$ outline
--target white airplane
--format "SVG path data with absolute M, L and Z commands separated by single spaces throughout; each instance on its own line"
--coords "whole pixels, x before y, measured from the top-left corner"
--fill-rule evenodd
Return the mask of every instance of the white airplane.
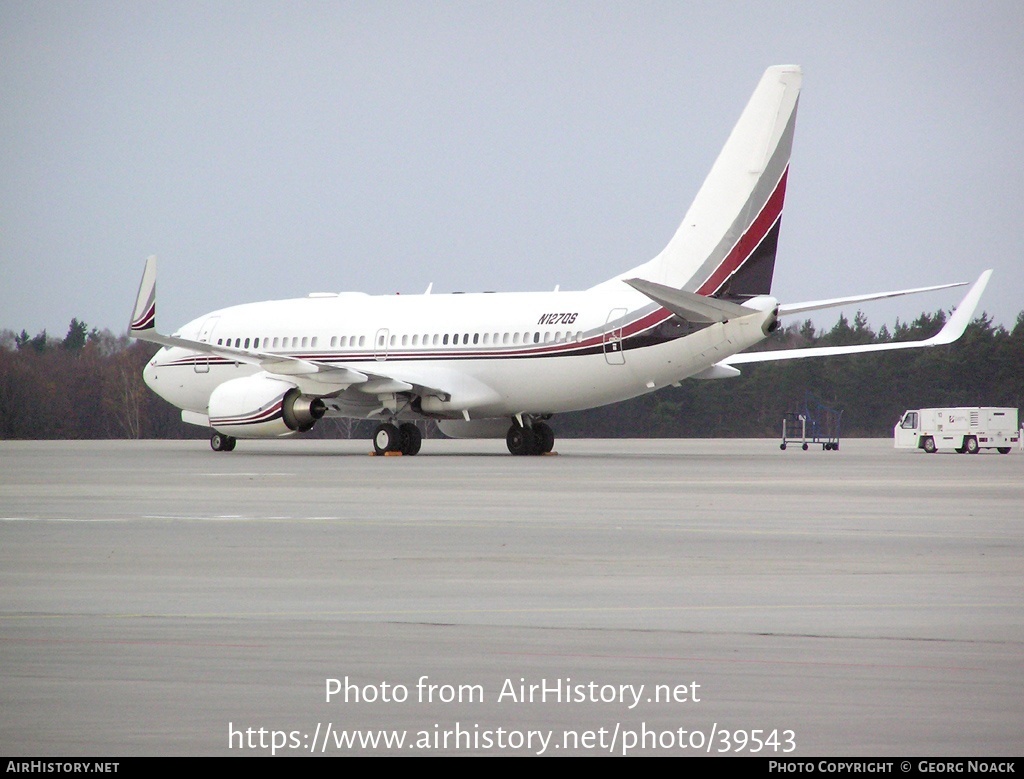
M 169 336 L 158 333 L 155 324 L 156 258 L 147 260 L 130 327 L 131 336 L 163 346 L 143 371 L 147 386 L 182 410 L 183 421 L 212 428 L 211 447 L 218 451 L 232 451 L 238 438 L 276 438 L 308 431 L 324 416 L 380 420 L 372 442 L 377 453 L 417 454 L 422 440 L 415 420 L 434 419 L 444 433 L 456 437 L 505 437 L 512 455 L 550 453 L 555 437 L 547 421 L 553 414 L 590 408 L 649 393 L 689 377 L 708 379 L 734 377 L 742 363 L 933 346 L 954 342 L 968 325 L 992 271 L 982 273 L 938 335 L 921 341 L 776 351 L 745 352 L 777 329 L 782 315 L 961 285 L 957 283 L 782 306 L 770 293 L 802 75 L 797 66 L 778 66 L 767 69 L 678 230 L 663 251 L 653 259 L 583 292 L 442 294 L 371 296 L 361 293 L 315 293 L 306 298 L 239 305 L 202 315 Z

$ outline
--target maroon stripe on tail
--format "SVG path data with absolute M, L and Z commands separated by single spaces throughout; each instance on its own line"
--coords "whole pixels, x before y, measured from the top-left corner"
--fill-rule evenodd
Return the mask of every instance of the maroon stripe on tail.
M 779 218 L 782 212 L 788 175 L 788 165 L 775 189 L 761 211 L 724 260 L 706 281 L 697 290 L 698 294 L 709 296 L 718 291 L 730 276 L 742 267 Z

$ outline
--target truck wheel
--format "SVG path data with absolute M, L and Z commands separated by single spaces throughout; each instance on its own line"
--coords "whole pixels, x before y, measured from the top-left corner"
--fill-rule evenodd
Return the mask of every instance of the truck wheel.
M 935 453 L 937 450 L 937 448 L 933 437 L 929 436 L 923 440 L 922 447 L 927 454 Z
M 1007 454 L 1011 451 L 1011 447 L 998 447 L 997 450 L 1000 454 Z
M 966 453 L 971 454 L 977 454 L 979 451 L 979 447 L 978 442 L 976 437 L 972 436 L 965 439 L 964 445 Z

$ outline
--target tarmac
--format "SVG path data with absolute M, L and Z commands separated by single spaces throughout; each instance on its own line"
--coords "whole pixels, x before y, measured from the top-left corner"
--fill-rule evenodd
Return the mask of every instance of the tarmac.
M 780 450 L 776 440 L 558 440 L 554 457 L 511 457 L 501 441 L 425 441 L 419 457 L 373 458 L 367 441 L 240 442 L 233 453 L 213 453 L 205 441 L 0 442 L 0 754 L 25 756 L 449 754 L 756 754 L 763 757 L 850 756 L 1017 756 L 1024 741 L 1024 456 L 932 454 L 894 450 L 889 440 L 843 440 L 839 452 Z

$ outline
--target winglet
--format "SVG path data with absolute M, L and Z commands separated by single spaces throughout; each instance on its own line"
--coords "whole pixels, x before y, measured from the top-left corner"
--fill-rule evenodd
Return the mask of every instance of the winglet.
M 992 268 L 983 272 L 956 308 L 953 314 L 940 331 L 934 336 L 926 341 L 926 345 L 940 345 L 952 343 L 961 337 L 972 320 L 975 311 L 992 273 Z
M 129 333 L 132 337 L 141 338 L 155 331 L 156 304 L 155 299 L 156 273 L 156 256 L 150 256 L 146 262 L 130 324 Z

